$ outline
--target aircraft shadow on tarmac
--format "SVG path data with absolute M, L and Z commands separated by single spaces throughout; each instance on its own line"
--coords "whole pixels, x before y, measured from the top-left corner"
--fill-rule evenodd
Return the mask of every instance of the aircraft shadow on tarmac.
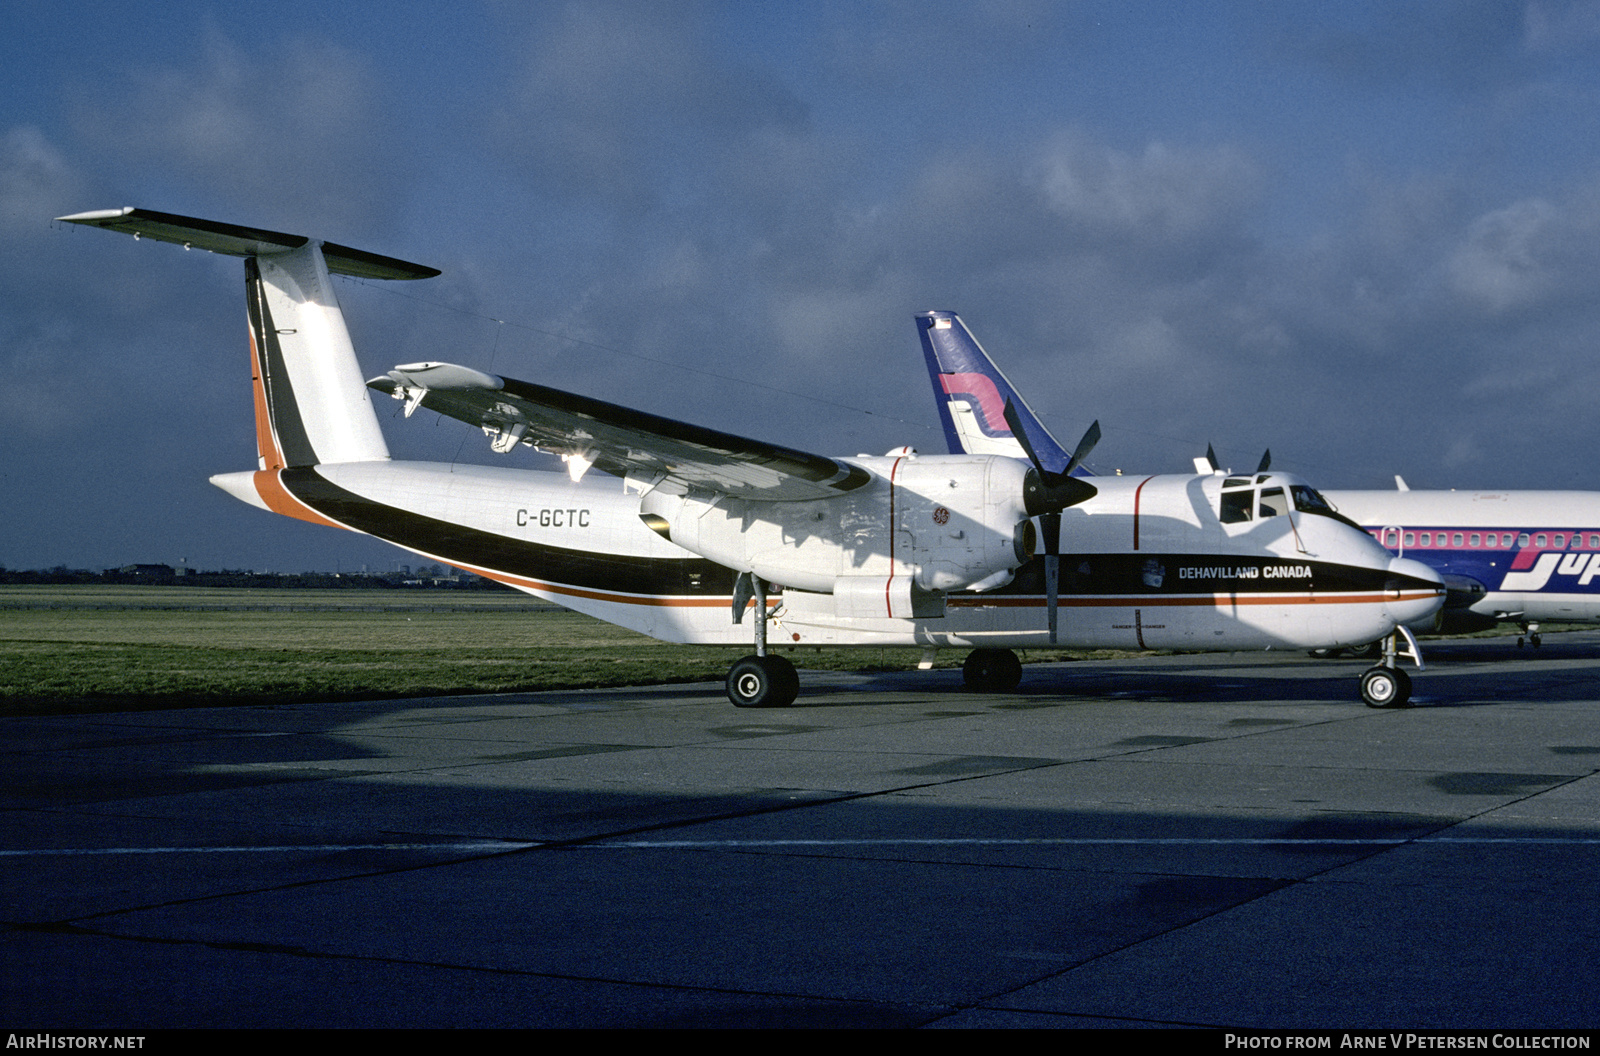
M 564 1026 L 973 1024 L 973 1009 L 1003 1011 L 1011 1025 L 1098 1021 L 1261 1025 L 1552 1027 L 1593 1023 L 1592 963 L 1600 928 L 1585 912 L 1600 849 L 1576 783 L 1594 772 L 1600 737 L 1566 717 L 1520 744 L 1438 716 L 1370 712 L 1348 697 L 1348 663 L 1240 654 L 1185 671 L 1185 657 L 1039 666 L 1016 696 L 961 693 L 957 672 L 814 678 L 803 707 L 735 712 L 714 685 L 9 721 L 0 829 L 5 849 L 234 848 L 230 852 L 0 857 L 5 1021 L 22 1026 Z M 1588 668 L 1517 659 L 1487 667 L 1446 647 L 1433 650 L 1424 683 L 1446 704 L 1491 704 L 1496 685 L 1551 666 L 1562 676 L 1526 690 L 1502 729 L 1514 729 L 1539 700 L 1575 699 Z M 249 1002 L 196 978 L 258 976 Z

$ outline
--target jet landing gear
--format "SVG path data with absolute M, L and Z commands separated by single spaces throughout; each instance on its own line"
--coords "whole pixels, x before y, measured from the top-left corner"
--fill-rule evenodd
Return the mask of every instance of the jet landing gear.
M 1539 624 L 1535 621 L 1525 621 L 1519 625 L 1522 633 L 1517 640 L 1517 648 L 1522 648 L 1524 644 L 1524 635 L 1527 636 L 1527 640 L 1535 649 L 1541 645 L 1541 636 L 1539 632 Z
M 755 600 L 755 654 L 742 658 L 731 667 L 726 682 L 727 697 L 735 706 L 745 708 L 786 707 L 793 703 L 799 692 L 798 672 L 786 658 L 767 654 L 767 626 L 766 583 L 749 573 L 741 573 L 736 581 L 733 599 L 733 623 L 739 624 L 750 601 Z
M 1402 708 L 1408 705 L 1411 694 L 1411 678 L 1397 665 L 1400 659 L 1409 658 L 1416 664 L 1418 671 L 1423 669 L 1420 651 L 1415 638 L 1408 629 L 1399 626 L 1394 633 L 1383 641 L 1383 659 L 1381 663 L 1365 672 L 1360 679 L 1361 694 L 1366 705 L 1373 708 Z
M 963 674 L 966 687 L 974 692 L 1008 693 L 1016 689 L 1021 679 L 1021 664 L 1015 653 L 1008 649 L 980 648 L 973 651 L 963 663 Z

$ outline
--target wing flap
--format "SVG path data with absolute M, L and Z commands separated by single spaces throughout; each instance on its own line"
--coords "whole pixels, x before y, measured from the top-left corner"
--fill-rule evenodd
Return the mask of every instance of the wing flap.
M 509 451 L 521 442 L 564 457 L 576 477 L 591 465 L 612 474 L 681 491 L 699 490 L 759 501 L 807 501 L 834 497 L 868 483 L 871 474 L 853 464 L 697 426 L 546 387 L 444 363 L 406 364 L 368 382 L 369 387 L 406 401 L 408 415 L 417 405 L 485 429 L 497 451 Z

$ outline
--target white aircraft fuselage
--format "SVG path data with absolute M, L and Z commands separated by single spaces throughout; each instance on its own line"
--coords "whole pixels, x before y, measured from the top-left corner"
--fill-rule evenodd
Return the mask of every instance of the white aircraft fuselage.
M 729 618 L 738 560 L 782 590 L 770 599 L 773 644 L 800 646 L 1048 647 L 1042 559 L 1029 555 L 1009 583 L 987 591 L 924 592 L 914 586 L 947 537 L 985 534 L 937 516 L 946 494 L 896 485 L 894 507 L 862 497 L 793 504 L 754 532 L 738 531 L 747 511 L 726 500 L 709 517 L 727 529 L 720 544 L 704 536 L 693 541 L 720 560 L 688 550 L 647 526 L 639 500 L 614 478 L 499 467 L 411 462 L 360 462 L 218 475 L 215 484 L 262 509 L 368 533 L 435 561 L 466 569 L 584 613 L 662 640 L 706 644 L 748 644 L 751 632 Z M 1337 647 L 1363 644 L 1433 613 L 1440 595 L 1409 561 L 1392 557 L 1368 537 L 1330 518 L 1299 512 L 1241 525 L 1222 525 L 1214 515 L 1222 477 L 1164 475 L 1097 479 L 1098 495 L 1064 513 L 1059 642 L 1079 647 L 1212 650 Z M 851 459 L 887 488 L 895 462 L 914 464 L 943 487 L 992 459 L 965 455 Z M 890 604 L 897 580 L 913 585 L 911 603 L 925 610 L 897 615 Z M 847 595 L 815 589 L 820 576 L 860 582 L 864 589 Z M 684 519 L 705 530 L 706 513 Z

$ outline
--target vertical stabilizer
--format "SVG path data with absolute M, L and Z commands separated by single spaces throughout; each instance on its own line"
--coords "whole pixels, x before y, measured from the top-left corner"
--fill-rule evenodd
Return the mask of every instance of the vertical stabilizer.
M 916 317 L 937 406 L 951 453 L 998 455 L 1031 460 L 1045 470 L 1064 474 L 1070 472 L 1082 455 L 1071 456 L 1055 441 L 1010 382 L 988 356 L 956 313 L 945 310 L 920 313 Z
M 335 294 L 319 242 L 310 242 L 296 250 L 250 257 L 246 259 L 247 299 L 252 351 L 258 449 L 261 469 L 389 459 L 389 455 Z

